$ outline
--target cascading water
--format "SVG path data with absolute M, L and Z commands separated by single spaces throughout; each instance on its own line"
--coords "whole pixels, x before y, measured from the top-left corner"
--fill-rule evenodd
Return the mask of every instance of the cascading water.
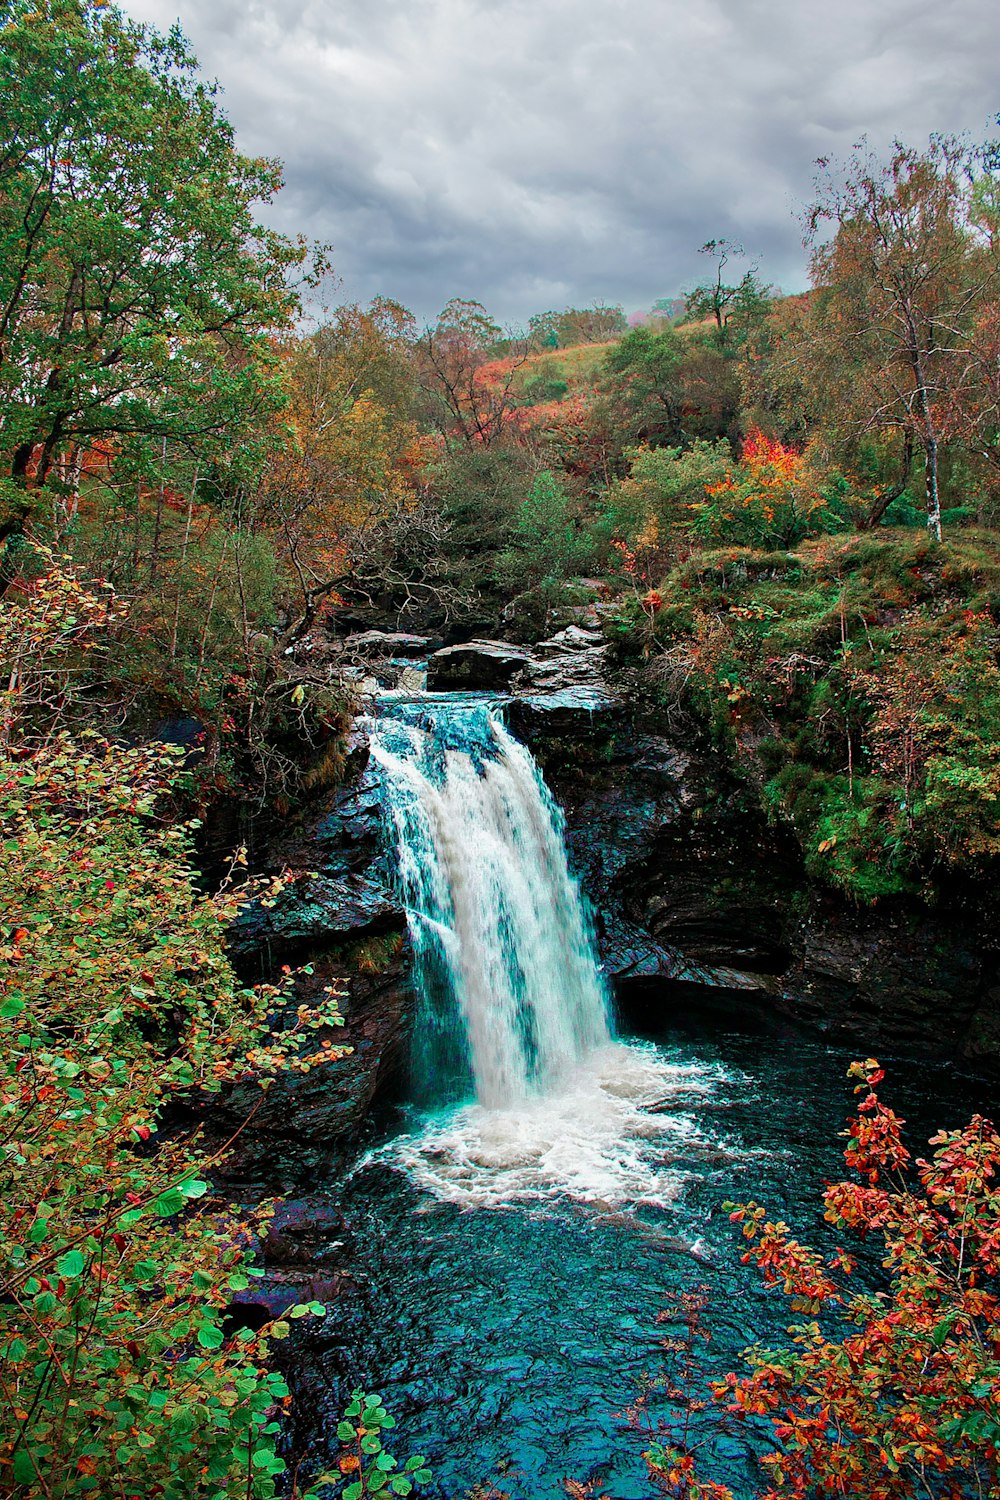
M 410 721 L 388 721 L 373 736 L 371 752 L 386 774 L 399 843 L 400 871 L 416 955 L 418 985 L 424 997 L 422 1086 L 447 1092 L 448 1075 L 465 1049 L 478 1103 L 493 1110 L 554 1091 L 586 1056 L 610 1040 L 606 997 L 581 899 L 567 865 L 560 816 L 528 751 L 516 742 L 485 704 L 438 705 L 432 724 L 426 708 L 411 711 Z
M 699 1133 L 690 1113 L 649 1109 L 669 1095 L 682 1103 L 705 1092 L 712 1082 L 670 1063 L 654 1048 L 613 1041 L 607 997 L 584 904 L 568 868 L 561 817 L 529 752 L 510 735 L 487 700 L 427 697 L 396 703 L 371 726 L 372 757 L 382 773 L 395 823 L 399 881 L 407 908 L 421 1004 L 414 1044 L 414 1097 L 431 1111 L 416 1132 L 396 1137 L 378 1154 L 434 1196 L 471 1208 L 573 1200 L 614 1206 L 670 1202 L 683 1179 L 672 1164 L 699 1144 Z

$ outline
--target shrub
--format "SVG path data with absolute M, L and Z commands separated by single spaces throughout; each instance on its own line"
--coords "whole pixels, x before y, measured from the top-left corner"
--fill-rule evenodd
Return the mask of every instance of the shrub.
M 705 497 L 693 507 L 692 531 L 706 542 L 725 541 L 760 547 L 791 547 L 811 533 L 833 528 L 838 524 L 802 456 L 756 430 L 747 435 L 739 468 L 705 489 Z
M 231 888 L 214 898 L 200 892 L 192 857 L 194 825 L 178 823 L 170 808 L 182 771 L 177 750 L 115 746 L 93 734 L 73 737 L 60 728 L 60 715 L 107 602 L 56 575 L 39 581 L 26 602 L 2 611 L 31 623 L 37 658 L 23 662 L 5 684 L 6 739 L 0 747 L 0 879 L 5 893 L 0 955 L 0 1383 L 6 1413 L 0 1436 L 0 1491 L 31 1498 L 72 1496 L 268 1497 L 284 1465 L 275 1452 L 276 1418 L 289 1392 L 282 1378 L 266 1369 L 268 1341 L 289 1331 L 282 1318 L 255 1334 L 226 1334 L 222 1312 L 255 1272 L 249 1253 L 257 1225 L 234 1223 L 208 1187 L 211 1162 L 194 1139 L 163 1130 L 164 1108 L 174 1096 L 212 1093 L 235 1077 L 317 1065 L 339 1054 L 331 1041 L 303 1047 L 316 1029 L 339 1023 L 332 995 L 315 1011 L 300 1010 L 278 1044 L 268 1039 L 268 1020 L 280 992 L 240 986 L 225 955 L 225 933 L 240 904 Z M 310 1304 L 290 1309 L 292 1318 L 324 1310 Z
M 1000 1490 L 1000 1299 L 996 1293 L 1000 1265 L 1000 1138 L 991 1122 L 976 1114 L 964 1130 L 936 1133 L 931 1157 L 914 1159 L 902 1139 L 903 1122 L 877 1095 L 883 1070 L 871 1059 L 851 1065 L 861 1102 L 849 1124 L 845 1157 L 852 1179 L 831 1184 L 824 1193 L 825 1219 L 838 1230 L 882 1240 L 885 1286 L 851 1294 L 845 1285 L 856 1264 L 843 1249 L 823 1256 L 794 1239 L 787 1225 L 753 1203 L 727 1206 L 747 1241 L 744 1260 L 757 1266 L 767 1287 L 780 1290 L 800 1319 L 790 1328 L 791 1344 L 781 1350 L 755 1346 L 746 1353 L 750 1375 L 731 1373 L 713 1386 L 716 1400 L 741 1419 L 765 1420 L 773 1447 L 763 1460 L 768 1476 L 761 1500 L 833 1494 L 883 1500 L 996 1495 Z M 696 1452 L 682 1440 L 685 1428 L 673 1422 L 645 1453 L 651 1476 L 661 1491 L 680 1500 L 732 1500 L 731 1491 L 696 1474 Z

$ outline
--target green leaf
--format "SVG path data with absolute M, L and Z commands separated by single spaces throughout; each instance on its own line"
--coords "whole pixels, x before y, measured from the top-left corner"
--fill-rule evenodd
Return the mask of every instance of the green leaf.
M 30 1485 L 35 1478 L 35 1472 L 31 1457 L 22 1447 L 15 1453 L 13 1463 L 13 1475 L 16 1482 L 22 1485 Z
M 343 1492 L 342 1500 L 360 1500 L 363 1493 L 363 1486 L 361 1482 L 354 1482 L 346 1487 Z
M 209 1325 L 199 1328 L 197 1336 L 198 1343 L 204 1348 L 211 1349 L 219 1348 L 224 1342 L 224 1336 L 221 1329 L 213 1325 Z
M 955 1320 L 954 1316 L 948 1316 L 937 1325 L 932 1332 L 931 1338 L 934 1346 L 939 1349 L 942 1348 L 953 1328 Z
M 346 1421 L 342 1421 L 338 1424 L 337 1431 L 337 1436 L 339 1441 L 344 1442 L 352 1442 L 357 1436 L 356 1428 L 350 1423 Z
M 80 1275 L 84 1271 L 86 1264 L 85 1258 L 81 1251 L 76 1248 L 67 1252 L 56 1261 L 56 1267 L 61 1277 L 66 1278 L 74 1278 Z
M 410 1479 L 401 1475 L 390 1480 L 389 1485 L 393 1492 L 398 1495 L 407 1496 L 412 1493 L 413 1486 Z
M 12 997 L 5 1000 L 0 1006 L 0 1017 L 7 1019 L 17 1017 L 26 1009 L 24 1000 Z
M 178 1213 L 184 1208 L 186 1200 L 183 1194 L 176 1188 L 171 1188 L 159 1196 L 153 1203 L 153 1210 L 162 1217 L 170 1217 Z

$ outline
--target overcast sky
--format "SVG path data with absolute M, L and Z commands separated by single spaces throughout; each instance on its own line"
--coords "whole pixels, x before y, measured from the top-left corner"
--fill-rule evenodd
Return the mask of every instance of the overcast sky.
M 179 19 L 207 73 L 218 78 L 243 150 L 282 157 L 288 183 L 269 217 L 278 227 L 332 242 L 343 301 L 393 295 L 427 320 L 453 295 L 479 299 L 501 320 L 521 321 L 535 311 L 607 300 L 635 310 L 690 286 L 705 271 L 697 248 L 711 237 L 741 240 L 769 280 L 791 291 L 806 285 L 799 213 L 809 194 L 817 155 L 843 155 L 863 132 L 881 147 L 895 135 L 920 144 L 932 129 L 989 135 L 1000 103 L 1000 7 L 995 0 L 123 0 L 130 14 L 164 28 Z

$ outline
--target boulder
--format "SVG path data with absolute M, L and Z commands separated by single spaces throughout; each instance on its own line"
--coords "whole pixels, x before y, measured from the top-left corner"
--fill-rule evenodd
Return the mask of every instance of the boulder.
M 603 633 L 598 626 L 587 627 L 576 624 L 571 624 L 548 639 L 537 644 L 533 649 L 533 655 L 537 658 L 551 658 L 603 646 L 604 640 Z
M 505 706 L 505 717 L 515 735 L 528 741 L 541 736 L 565 735 L 604 728 L 615 718 L 616 702 L 599 684 L 583 683 L 578 685 L 565 685 L 537 692 L 520 693 Z

